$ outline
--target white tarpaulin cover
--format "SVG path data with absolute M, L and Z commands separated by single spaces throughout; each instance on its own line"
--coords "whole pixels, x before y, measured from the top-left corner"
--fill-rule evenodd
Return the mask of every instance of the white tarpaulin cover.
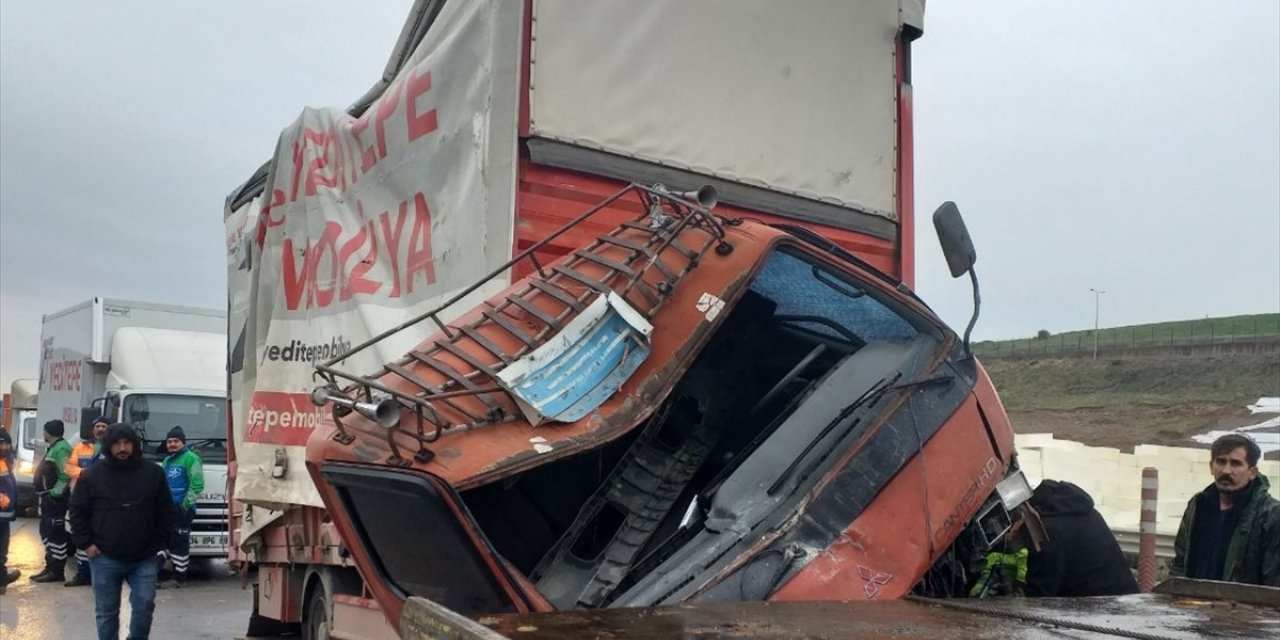
M 428 311 L 510 258 L 513 242 L 516 128 L 520 31 L 520 3 L 497 0 L 446 3 L 427 34 L 382 96 L 358 119 L 336 109 L 308 109 L 281 135 L 262 196 L 226 215 L 231 320 L 231 396 L 237 461 L 236 499 L 267 509 L 293 504 L 322 506 L 304 466 L 305 441 L 325 412 L 311 404 L 306 394 L 316 385 L 312 367 L 417 314 Z M 365 375 L 402 356 L 431 332 L 430 321 L 349 360 L 343 367 Z M 283 478 L 272 478 L 278 449 L 285 453 L 288 468 Z M 476 302 L 507 285 L 500 279 L 473 295 Z M 269 519 L 263 515 L 246 524 L 242 540 Z M 456 309 L 463 312 L 475 303 L 464 301 Z
M 529 122 L 534 135 L 828 202 L 894 219 L 896 128 L 895 40 L 903 14 L 897 2 L 810 0 L 798 3 L 769 0 L 594 0 L 590 2 L 535 0 Z

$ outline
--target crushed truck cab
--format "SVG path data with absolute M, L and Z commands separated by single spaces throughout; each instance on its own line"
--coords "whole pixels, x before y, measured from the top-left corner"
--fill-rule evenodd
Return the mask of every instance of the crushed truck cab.
M 996 487 L 1013 469 L 1013 432 L 989 379 L 955 333 L 907 289 L 850 254 L 800 229 L 717 215 L 688 195 L 633 183 L 575 220 L 605 219 L 618 226 L 549 265 L 536 259 L 544 238 L 503 266 L 531 273 L 460 316 L 452 308 L 483 280 L 415 320 L 438 328 L 433 336 L 375 373 L 344 368 L 345 358 L 394 336 L 393 330 L 316 367 L 326 383 L 312 395 L 330 411 L 307 443 L 307 469 L 366 583 L 390 621 L 398 619 L 406 597 L 423 596 L 465 615 L 718 601 L 892 599 L 910 593 L 960 595 L 953 567 L 969 565 L 1010 520 Z

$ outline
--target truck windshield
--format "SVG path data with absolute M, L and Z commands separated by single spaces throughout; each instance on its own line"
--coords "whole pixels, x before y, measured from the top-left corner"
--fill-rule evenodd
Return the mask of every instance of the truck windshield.
M 131 394 L 124 399 L 123 410 L 123 419 L 137 429 L 143 441 L 144 457 L 155 460 L 162 460 L 167 453 L 163 443 L 167 434 L 174 426 L 182 426 L 188 446 L 202 457 L 204 463 L 225 463 L 227 459 L 225 402 L 221 398 L 189 395 L 147 394 Z
M 38 440 L 36 433 L 36 422 L 37 420 L 35 415 L 30 415 L 21 419 L 19 441 L 22 448 L 34 451 Z

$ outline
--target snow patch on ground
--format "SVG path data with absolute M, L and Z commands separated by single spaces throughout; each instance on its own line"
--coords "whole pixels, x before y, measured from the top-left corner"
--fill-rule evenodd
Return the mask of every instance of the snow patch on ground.
M 1219 437 L 1231 433 L 1243 433 L 1256 441 L 1264 454 L 1280 450 L 1280 415 L 1260 423 L 1231 430 L 1215 431 L 1193 436 L 1191 440 L 1202 443 L 1211 443 Z M 1280 414 L 1280 397 L 1261 397 L 1255 404 L 1247 406 L 1252 414 Z

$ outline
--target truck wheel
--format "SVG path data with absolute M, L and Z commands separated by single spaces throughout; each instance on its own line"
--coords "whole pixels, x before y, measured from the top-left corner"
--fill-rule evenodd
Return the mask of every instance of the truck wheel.
M 326 601 L 325 588 L 321 585 L 317 584 L 310 594 L 304 613 L 302 624 L 302 636 L 304 640 L 330 640 L 331 622 L 328 617 L 329 607 Z

